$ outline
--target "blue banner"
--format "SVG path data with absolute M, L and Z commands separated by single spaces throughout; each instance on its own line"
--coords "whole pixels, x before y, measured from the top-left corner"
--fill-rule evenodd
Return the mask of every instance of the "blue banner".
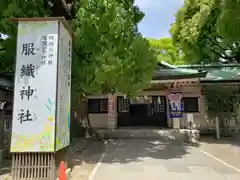
M 182 102 L 182 96 L 180 92 L 171 92 L 168 94 L 168 98 L 170 106 L 170 118 L 181 118 L 182 116 L 182 105 L 181 100 Z

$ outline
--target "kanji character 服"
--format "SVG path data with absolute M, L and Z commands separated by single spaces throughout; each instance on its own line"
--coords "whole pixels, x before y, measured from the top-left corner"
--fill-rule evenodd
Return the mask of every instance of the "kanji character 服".
M 21 54 L 27 56 L 31 55 L 35 55 L 35 52 L 34 43 L 27 43 L 22 45 L 22 50 Z

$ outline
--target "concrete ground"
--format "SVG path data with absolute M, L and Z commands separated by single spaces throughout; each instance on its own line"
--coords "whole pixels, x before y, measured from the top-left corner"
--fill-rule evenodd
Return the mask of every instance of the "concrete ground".
M 4 179 L 8 180 L 10 175 L 11 166 L 11 162 L 12 163 L 10 159 L 6 159 L 4 163 L 1 165 L 0 170 L 0 180 L 6 180 Z
M 89 175 L 91 173 L 99 159 L 103 151 L 104 147 L 104 143 L 101 141 L 97 141 L 93 139 L 89 138 L 89 139 L 80 138 L 78 139 L 74 139 L 69 152 L 69 162 L 68 166 L 72 169 L 72 180 L 87 180 Z M 0 180 L 11 180 L 10 174 L 11 166 L 11 160 L 6 160 L 4 164 L 0 168 Z
M 233 140 L 230 138 L 223 138 L 219 140 L 217 140 L 213 138 L 209 137 L 211 138 L 202 137 L 201 139 L 202 139 L 198 148 L 210 154 L 215 156 L 215 157 L 220 159 L 225 162 L 239 169 L 240 169 L 240 141 L 238 140 Z
M 101 141 L 86 141 L 88 142 L 87 144 L 89 145 L 83 145 L 83 142 L 85 141 L 78 141 L 74 147 L 73 148 L 71 159 L 72 162 L 70 166 L 71 166 L 72 171 L 71 173 L 72 179 L 70 180 L 88 180 L 89 175 L 90 175 L 100 158 L 105 146 L 103 142 Z
M 71 157 L 72 161 L 71 165 L 72 169 L 72 180 L 117 180 L 134 179 L 138 180 L 145 179 L 158 180 L 161 178 L 166 178 L 172 180 L 179 179 L 177 180 L 194 178 L 194 180 L 209 178 L 220 180 L 240 180 L 240 142 L 228 140 L 203 139 L 198 146 L 191 146 L 171 141 L 143 139 L 126 139 L 112 140 L 105 144 L 102 141 L 82 140 L 77 139 L 75 144 L 72 148 L 72 153 Z M 8 163 L 1 168 L 0 169 L 0 180 L 5 179 L 8 175 L 10 168 L 10 163 Z
M 94 168 L 89 180 L 129 180 L 133 179 L 140 180 L 144 180 L 148 179 L 155 180 L 164 179 L 175 180 L 186 180 L 190 179 L 199 180 L 206 178 L 213 180 L 239 180 L 240 178 L 239 161 L 240 157 L 238 153 L 233 154 L 231 149 L 229 152 L 228 156 L 234 155 L 235 158 L 231 158 L 227 162 L 226 151 L 221 160 L 222 155 L 215 157 L 214 154 L 220 146 L 216 146 L 207 142 L 202 143 L 199 147 L 192 147 L 179 143 L 171 141 L 162 142 L 164 141 L 141 139 L 126 139 L 124 140 L 117 140 L 113 143 L 109 143 L 105 155 L 98 164 Z M 239 147 L 236 147 L 235 151 L 239 151 Z M 206 152 L 211 149 L 212 151 Z

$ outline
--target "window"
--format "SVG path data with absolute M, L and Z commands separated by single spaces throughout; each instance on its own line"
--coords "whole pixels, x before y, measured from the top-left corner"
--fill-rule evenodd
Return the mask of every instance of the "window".
M 88 102 L 88 112 L 93 114 L 94 113 L 107 113 L 108 111 L 108 99 L 89 99 Z
M 198 102 L 198 98 L 196 97 L 184 97 L 182 100 L 183 112 L 188 112 L 190 113 L 199 112 Z
M 118 101 L 118 112 L 121 113 L 125 113 L 129 112 L 130 108 L 129 110 L 129 105 L 130 101 L 129 98 L 125 97 L 127 98 L 125 98 L 121 96 L 122 97 L 118 97 L 117 103 Z
M 164 113 L 165 111 L 165 97 L 157 96 L 152 96 L 152 104 L 153 110 L 152 108 L 153 113 Z

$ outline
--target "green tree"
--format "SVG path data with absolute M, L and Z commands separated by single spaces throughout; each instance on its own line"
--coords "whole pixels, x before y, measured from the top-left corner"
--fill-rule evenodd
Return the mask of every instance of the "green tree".
M 144 39 L 135 29 L 136 24 L 140 19 L 136 18 L 135 9 L 132 3 L 126 10 L 126 4 L 110 0 L 97 0 L 95 1 L 86 1 L 83 3 L 76 4 L 76 17 L 73 21 L 73 26 L 76 33 L 74 62 L 73 67 L 73 83 L 79 87 L 75 87 L 76 91 L 80 92 L 91 93 L 95 92 L 102 93 L 100 92 L 108 93 L 117 91 L 126 94 L 135 94 L 141 89 L 146 87 L 151 79 L 152 73 L 156 64 L 156 59 L 151 51 L 147 40 Z
M 239 90 L 236 88 L 232 87 L 216 86 L 218 87 L 214 86 L 209 85 L 211 86 L 206 86 L 203 88 L 204 92 L 205 106 L 207 112 L 210 119 L 216 118 L 217 117 L 219 119 L 220 123 L 220 127 L 224 132 L 224 136 L 228 136 L 229 125 L 230 121 L 228 120 L 235 120 L 237 124 L 237 118 L 235 117 L 239 116 L 239 107 L 240 103 L 239 94 Z
M 191 0 L 184 0 L 184 6 L 176 13 L 176 21 L 172 25 L 170 31 L 172 35 L 174 43 L 179 46 L 186 56 L 186 60 L 190 63 L 201 63 L 224 62 L 239 62 L 240 57 L 239 55 L 240 49 L 239 42 L 228 36 L 234 35 L 233 31 L 237 31 L 239 22 L 233 16 L 234 23 L 232 24 L 230 20 L 229 14 L 233 15 L 232 11 L 225 10 L 225 6 L 230 7 L 220 0 L 205 0 L 203 1 L 199 0 L 195 1 Z
M 176 13 L 176 20 L 172 25 L 170 31 L 175 45 L 181 49 L 185 55 L 188 62 L 193 64 L 198 63 L 204 64 L 209 63 L 231 63 L 240 62 L 240 47 L 239 14 L 240 4 L 238 1 L 220 0 L 184 0 L 184 6 Z M 205 104 L 208 111 L 208 115 L 218 117 L 220 124 L 228 124 L 230 117 L 234 116 L 238 110 L 236 109 L 239 105 L 238 91 L 233 88 L 215 87 L 207 86 L 204 88 L 205 96 Z
M 137 31 L 136 26 L 138 22 L 142 19 L 143 13 L 137 7 L 133 5 L 133 1 L 117 0 L 86 0 L 84 1 L 76 0 L 72 2 L 75 13 L 71 20 L 71 24 L 75 32 L 76 37 L 74 42 L 73 63 L 73 80 L 79 87 L 77 89 L 87 93 L 107 92 L 118 91 L 128 94 L 134 94 L 139 90 L 147 86 L 151 78 L 152 72 L 156 64 L 156 60 L 149 46 L 148 41 L 143 38 Z M 16 46 L 16 24 L 10 22 L 7 18 L 16 17 L 36 17 L 51 16 L 52 12 L 46 9 L 44 2 L 39 0 L 35 1 L 31 0 L 26 3 L 21 2 L 13 1 L 6 2 L 0 12 L 1 19 L 0 26 L 0 32 L 9 36 L 6 40 L 1 39 L 1 68 L 4 69 L 8 68 L 12 69 Z
M 21 0 L 17 1 L 13 1 L 7 0 L 2 2 L 1 1 L 0 14 L 0 33 L 8 36 L 8 38 L 6 38 L 2 39 L 0 36 L 0 71 L 13 71 L 15 63 L 14 64 L 15 59 L 16 45 L 16 38 L 17 30 L 16 32 L 17 27 L 15 23 L 10 22 L 8 18 L 21 17 L 41 17 L 46 16 L 48 15 L 48 11 L 44 9 L 44 5 L 42 0 L 38 0 L 34 1 L 33 0 L 27 1 Z
M 0 32 L 9 36 L 6 40 L 1 40 L 0 48 L 2 49 L 0 54 L 1 64 L 0 69 L 5 71 L 8 70 L 13 70 L 13 63 L 15 58 L 16 40 L 16 24 L 9 22 L 7 18 L 16 17 L 32 17 L 55 16 L 64 16 L 70 19 L 71 26 L 75 32 L 75 37 L 73 45 L 72 84 L 72 97 L 73 107 L 77 105 L 84 104 L 84 112 L 80 113 L 83 119 L 87 114 L 86 101 L 83 97 L 89 94 L 98 93 L 110 93 L 119 92 L 133 96 L 143 89 L 147 87 L 151 79 L 157 60 L 149 46 L 149 42 L 138 33 L 137 28 L 137 23 L 140 22 L 144 15 L 133 3 L 133 0 L 74 0 L 66 8 L 66 3 L 62 3 L 64 0 L 59 4 L 55 1 L 28 0 L 10 1 L 4 2 L 4 8 L 1 7 L 0 18 L 1 16 L 0 27 Z M 61 8 L 66 12 L 61 15 Z
M 181 52 L 179 48 L 174 45 L 171 38 L 162 38 L 160 39 L 148 39 L 150 43 L 151 48 L 155 51 L 156 54 L 159 62 L 162 61 L 168 62 L 169 64 L 173 64 L 178 65 L 185 64 L 184 58 L 184 54 Z
M 221 0 L 221 11 L 220 15 L 218 19 L 217 26 L 219 34 L 230 41 L 231 42 L 233 42 L 240 41 L 240 12 L 239 14 L 240 8 L 240 2 L 238 1 Z

